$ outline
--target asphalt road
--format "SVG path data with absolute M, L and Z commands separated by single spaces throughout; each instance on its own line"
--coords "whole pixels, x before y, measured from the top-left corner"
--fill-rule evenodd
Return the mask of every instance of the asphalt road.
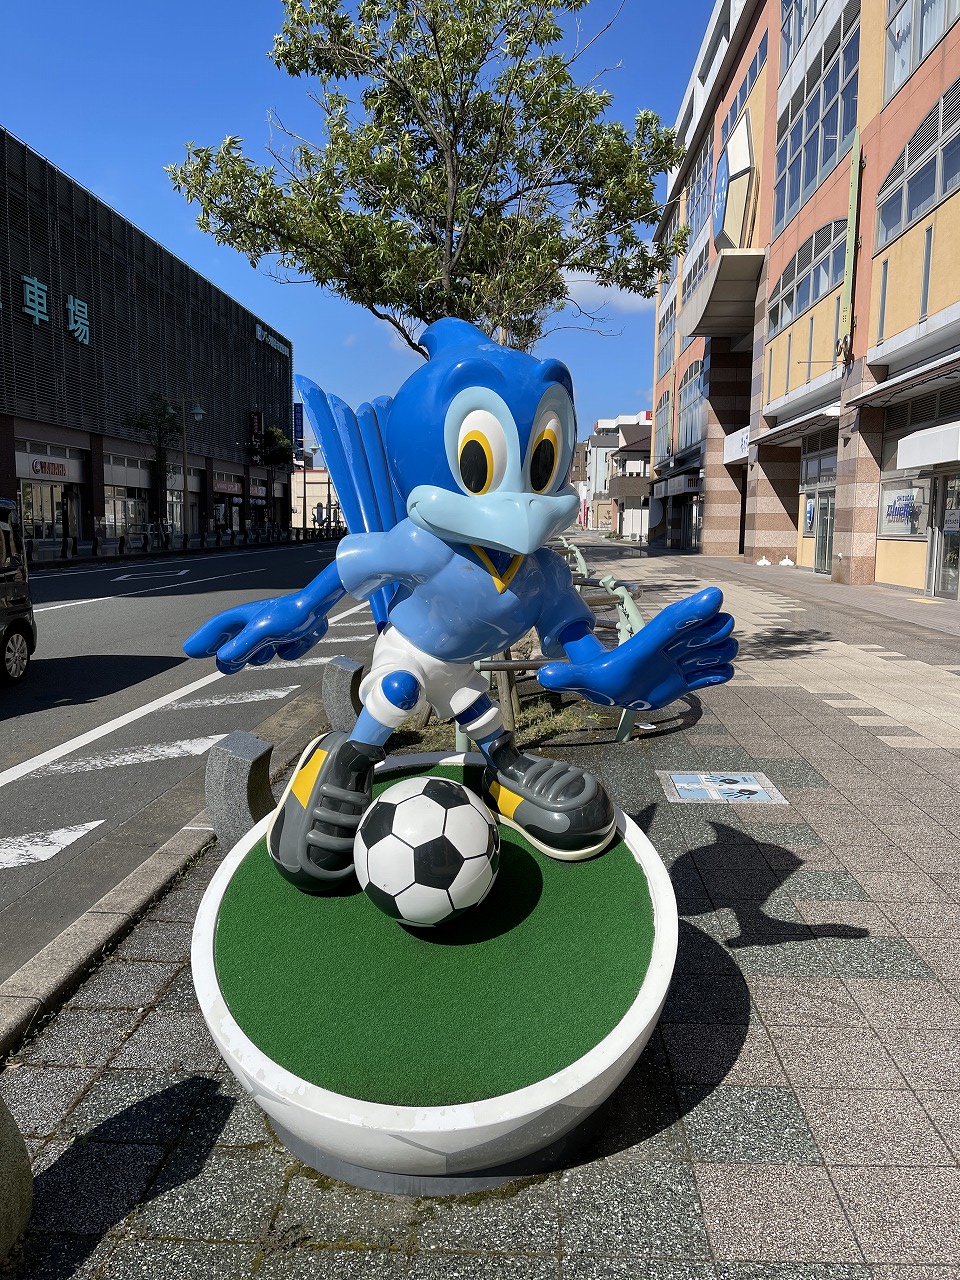
M 334 616 L 328 636 L 299 663 L 275 663 L 223 678 L 212 660 L 189 660 L 182 654 L 182 641 L 205 619 L 236 604 L 299 589 L 332 558 L 335 544 L 250 549 L 40 572 L 30 579 L 40 638 L 27 680 L 15 689 L 0 692 L 0 983 L 203 809 L 203 776 L 208 749 L 221 737 L 239 728 L 256 732 L 268 721 L 277 742 L 287 709 L 315 712 L 325 661 L 339 652 L 363 660 L 370 652 L 375 631 L 369 609 L 347 599 Z

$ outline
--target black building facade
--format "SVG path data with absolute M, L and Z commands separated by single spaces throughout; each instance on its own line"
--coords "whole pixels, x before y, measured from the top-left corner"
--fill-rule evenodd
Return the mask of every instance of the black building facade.
M 290 475 L 255 465 L 257 434 L 273 424 L 292 438 L 292 345 L 288 339 L 240 305 L 13 136 L 0 128 L 0 496 L 18 500 L 26 534 L 41 546 L 74 537 L 111 539 L 143 533 L 150 522 L 166 520 L 175 533 L 183 532 L 183 419 L 187 434 L 187 531 L 192 537 L 222 527 L 241 531 L 271 518 L 287 526 L 290 519 Z M 166 484 L 157 480 L 156 447 L 134 421 L 153 400 L 168 404 L 177 429 L 166 456 Z

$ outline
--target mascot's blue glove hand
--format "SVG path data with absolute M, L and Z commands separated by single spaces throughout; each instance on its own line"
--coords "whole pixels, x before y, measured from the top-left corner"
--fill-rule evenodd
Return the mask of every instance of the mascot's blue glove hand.
M 218 669 L 227 674 L 236 673 L 246 665 L 263 665 L 276 656 L 289 660 L 299 658 L 323 636 L 329 627 L 324 615 L 299 595 L 292 595 L 243 604 L 216 615 L 190 636 L 183 646 L 187 655 L 195 658 L 216 656 Z
M 596 703 L 642 710 L 664 707 L 692 690 L 729 681 L 734 673 L 731 663 L 739 648 L 731 634 L 735 622 L 731 616 L 719 612 L 723 597 L 719 588 L 711 587 L 663 609 L 651 622 L 617 648 L 580 662 L 551 662 L 540 668 L 537 680 L 548 690 L 575 690 Z

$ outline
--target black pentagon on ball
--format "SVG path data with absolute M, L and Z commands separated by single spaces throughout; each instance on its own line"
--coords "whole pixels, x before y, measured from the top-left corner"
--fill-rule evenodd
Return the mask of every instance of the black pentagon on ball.
M 399 920 L 403 918 L 394 896 L 386 892 L 370 881 L 365 887 L 365 892 L 370 899 L 383 913 L 392 918 Z
M 421 793 L 445 809 L 451 809 L 470 804 L 469 797 L 463 787 L 457 783 L 443 778 L 431 777 L 426 782 Z
M 371 848 L 381 840 L 391 835 L 395 819 L 396 805 L 385 799 L 379 799 L 374 802 L 372 809 L 367 811 L 361 832 L 362 838 L 367 848 Z
M 435 839 L 421 843 L 414 850 L 414 869 L 416 882 L 424 886 L 447 890 L 454 882 L 464 863 L 463 856 L 452 842 L 443 835 Z

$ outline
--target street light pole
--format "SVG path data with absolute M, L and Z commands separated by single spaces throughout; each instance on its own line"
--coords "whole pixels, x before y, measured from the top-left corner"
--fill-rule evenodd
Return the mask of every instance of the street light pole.
M 185 551 L 189 545 L 189 497 L 188 474 L 187 431 L 187 420 L 186 397 L 182 396 L 180 400 L 182 440 L 182 546 Z M 206 414 L 198 400 L 191 411 L 194 421 L 199 424 Z

